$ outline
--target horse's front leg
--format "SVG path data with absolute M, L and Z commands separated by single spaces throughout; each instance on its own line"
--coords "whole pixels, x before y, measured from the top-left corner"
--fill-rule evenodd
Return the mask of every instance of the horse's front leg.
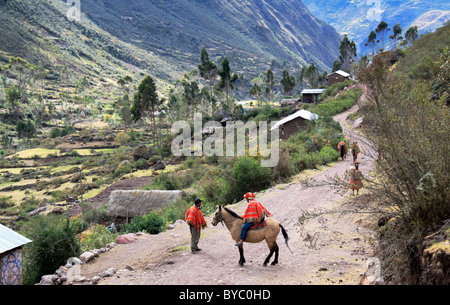
M 244 265 L 245 261 L 243 246 L 244 245 L 242 245 L 238 247 L 240 255 L 240 258 L 239 265 L 242 266 Z

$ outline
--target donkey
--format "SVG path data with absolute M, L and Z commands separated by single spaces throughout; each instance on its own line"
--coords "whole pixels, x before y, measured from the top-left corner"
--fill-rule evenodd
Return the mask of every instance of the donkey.
M 289 238 L 287 233 L 283 226 L 277 221 L 271 218 L 267 218 L 266 221 L 267 225 L 257 230 L 250 230 L 245 241 L 249 243 L 259 243 L 266 239 L 270 252 L 264 262 L 264 266 L 266 267 L 275 252 L 275 258 L 271 265 L 275 265 L 278 264 L 279 250 L 276 240 L 281 229 L 286 244 L 289 250 L 292 252 L 289 247 L 288 242 Z M 216 226 L 220 223 L 224 223 L 230 232 L 232 239 L 237 242 L 239 241 L 242 227 L 242 217 L 237 214 L 233 211 L 220 205 L 219 208 L 216 212 L 211 223 Z M 243 246 L 239 246 L 240 260 L 238 265 L 243 266 L 245 262 Z

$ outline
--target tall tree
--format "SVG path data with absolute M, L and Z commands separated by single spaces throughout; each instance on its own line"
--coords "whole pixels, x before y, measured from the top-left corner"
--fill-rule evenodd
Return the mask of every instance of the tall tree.
M 209 82 L 210 90 L 210 97 L 213 98 L 213 88 L 214 84 L 216 81 L 218 73 L 218 70 L 217 65 L 210 60 L 209 55 L 204 46 L 201 51 L 201 63 L 198 67 L 201 77 L 208 81 Z
M 274 98 L 273 95 L 274 95 L 273 92 L 275 83 L 274 78 L 274 74 L 272 70 L 270 69 L 269 68 L 266 74 L 266 94 L 269 98 L 270 95 L 270 100 L 272 103 Z
M 234 87 L 234 83 L 238 80 L 238 76 L 235 72 L 232 76 L 231 74 L 231 70 L 229 62 L 227 58 L 226 56 L 220 65 L 223 66 L 219 69 L 218 74 L 220 77 L 219 83 L 218 84 L 220 89 L 224 91 L 226 96 L 226 100 L 225 104 L 227 105 L 229 111 L 230 109 L 230 103 L 229 98 L 230 92 Z
M 417 39 L 419 35 L 418 34 L 418 27 L 416 26 L 412 26 L 406 31 L 405 36 L 406 41 L 409 46 Z
M 350 41 L 346 34 L 344 37 L 341 42 L 340 47 L 340 55 L 339 59 L 342 64 L 341 69 L 344 69 L 345 71 L 350 73 L 352 65 L 357 55 L 356 45 L 354 41 Z
M 394 47 L 397 48 L 398 46 L 399 41 L 400 41 L 404 38 L 400 35 L 402 35 L 402 28 L 400 24 L 398 23 L 394 25 L 393 30 L 393 34 L 389 37 L 394 43 Z
M 388 24 L 386 22 L 382 21 L 381 21 L 376 29 L 376 33 L 380 35 L 381 42 L 382 44 L 382 48 L 384 52 L 385 46 L 385 35 L 388 34 L 386 33 L 392 29 L 388 28 Z
M 148 75 L 141 82 L 138 88 L 138 92 L 134 95 L 134 103 L 131 110 L 132 117 L 134 122 L 136 122 L 140 119 L 146 117 L 148 112 L 150 112 L 150 115 L 152 127 L 152 133 L 153 141 L 157 141 L 156 130 L 156 126 L 155 113 L 158 107 L 162 103 L 158 96 L 155 83 L 152 77 Z
M 295 77 L 290 75 L 288 71 L 285 68 L 282 73 L 282 77 L 281 81 L 280 81 L 283 86 L 284 93 L 287 95 L 290 95 L 295 87 L 296 84 Z
M 367 43 L 365 45 L 370 47 L 372 51 L 372 58 L 375 54 L 375 51 L 376 45 L 378 41 L 377 40 L 377 34 L 373 31 L 369 34 Z

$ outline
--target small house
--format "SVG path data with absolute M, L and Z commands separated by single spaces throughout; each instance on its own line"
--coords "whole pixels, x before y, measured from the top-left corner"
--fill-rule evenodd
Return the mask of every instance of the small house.
M 332 73 L 327 76 L 327 86 L 330 86 L 336 83 L 337 83 L 343 82 L 350 79 L 351 77 L 351 75 L 345 71 L 339 70 Z
M 324 89 L 306 89 L 301 92 L 303 104 L 304 103 L 313 103 L 318 104 L 319 102 L 319 96 L 326 90 Z
M 30 243 L 32 241 L 28 239 L 8 228 L 0 224 L 0 285 L 23 285 L 22 269 L 22 247 L 26 244 Z
M 272 127 L 271 131 L 275 131 L 275 130 L 279 129 L 280 135 L 279 135 L 281 140 L 287 140 L 291 136 L 297 133 L 301 129 L 307 127 L 307 122 L 319 119 L 317 115 L 305 110 L 301 110 L 281 120 Z

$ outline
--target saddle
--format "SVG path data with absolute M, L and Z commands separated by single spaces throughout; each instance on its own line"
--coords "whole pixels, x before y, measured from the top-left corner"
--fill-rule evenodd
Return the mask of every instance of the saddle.
M 253 226 L 248 230 L 257 230 L 261 229 L 266 226 L 267 226 L 266 220 L 265 220 L 259 224 Z

